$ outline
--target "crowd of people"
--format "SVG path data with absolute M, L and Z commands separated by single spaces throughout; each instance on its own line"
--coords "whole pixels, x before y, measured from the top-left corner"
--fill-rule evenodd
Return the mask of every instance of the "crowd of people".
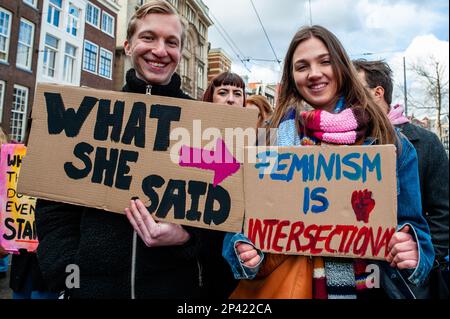
M 122 215 L 105 213 L 97 209 L 43 200 L 37 200 L 35 218 L 39 241 L 37 252 L 13 257 L 22 259 L 12 271 L 23 268 L 21 273 L 10 278 L 13 291 L 37 290 L 41 293 L 28 298 L 121 298 L 125 299 L 162 298 L 194 299 L 199 298 L 306 298 L 311 299 L 448 298 L 448 283 L 443 279 L 448 272 L 448 158 L 442 145 L 435 135 L 414 125 L 405 117 L 401 106 L 392 106 L 392 71 L 384 61 L 351 60 L 337 37 L 329 30 L 319 25 L 300 28 L 293 38 L 286 54 L 277 105 L 273 109 L 264 96 L 246 96 L 245 83 L 237 74 L 225 72 L 211 79 L 202 101 L 256 109 L 260 112 L 255 127 L 277 129 L 276 145 L 306 147 L 323 143 L 341 145 L 377 145 L 392 144 L 397 147 L 397 230 L 389 243 L 389 253 L 384 261 L 375 261 L 381 270 L 381 288 L 369 289 L 365 283 L 367 260 L 284 255 L 263 253 L 242 233 L 227 233 L 155 221 L 140 199 L 132 199 Z M 179 65 L 186 36 L 186 27 L 175 10 L 167 1 L 153 0 L 140 7 L 129 21 L 124 49 L 133 66 L 127 73 L 123 91 L 185 99 L 192 99 L 181 90 L 181 78 L 175 71 Z M 80 286 L 72 289 L 66 286 L 66 266 L 76 264 L 80 270 Z M 327 117 L 328 125 L 317 127 L 317 118 Z M 6 270 L 0 258 L 0 278 Z M 7 255 L 0 247 L 0 257 Z

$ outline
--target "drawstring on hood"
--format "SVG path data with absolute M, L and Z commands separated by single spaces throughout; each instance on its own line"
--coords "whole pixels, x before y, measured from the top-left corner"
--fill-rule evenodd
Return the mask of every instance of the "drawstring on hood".
M 180 87 L 181 87 L 181 80 L 180 76 L 176 73 L 173 74 L 170 82 L 166 85 L 162 85 L 150 84 L 138 78 L 134 69 L 130 69 L 126 75 L 126 85 L 122 89 L 122 91 L 127 92 L 139 93 L 143 94 L 152 95 L 165 96 L 170 97 L 191 99 L 188 95 L 184 94 Z

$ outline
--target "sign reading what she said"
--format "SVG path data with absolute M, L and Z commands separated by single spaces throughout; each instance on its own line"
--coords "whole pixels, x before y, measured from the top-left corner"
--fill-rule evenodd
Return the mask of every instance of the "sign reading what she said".
M 249 239 L 265 252 L 288 254 L 356 257 L 374 259 L 384 259 L 387 253 L 387 246 L 396 229 L 397 220 L 396 183 L 396 152 L 393 144 L 384 146 L 364 146 L 338 147 L 334 146 L 314 147 L 288 147 L 270 148 L 266 151 L 257 153 L 257 164 L 246 163 L 244 169 L 244 183 L 246 201 L 245 232 Z
M 133 197 L 139 197 L 156 219 L 197 227 L 237 232 L 241 230 L 244 211 L 242 172 L 239 155 L 244 149 L 243 143 L 239 144 L 238 135 L 256 123 L 257 111 L 238 107 L 155 96 L 44 84 L 39 84 L 37 88 L 27 157 L 22 169 L 19 187 L 21 193 L 40 198 L 92 207 L 122 214 Z

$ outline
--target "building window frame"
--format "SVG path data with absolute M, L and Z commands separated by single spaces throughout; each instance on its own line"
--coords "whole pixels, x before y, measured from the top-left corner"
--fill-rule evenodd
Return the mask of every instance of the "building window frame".
M 87 23 L 98 29 L 100 29 L 101 21 L 101 14 L 100 16 L 101 11 L 99 7 L 95 5 L 90 2 L 88 2 L 86 8 L 86 19 L 85 17 L 86 23 Z M 89 9 L 91 6 L 92 10 L 93 11 L 91 11 L 93 15 L 91 18 L 89 15 Z M 94 21 L 91 21 L 95 18 L 94 13 L 96 16 L 97 23 L 96 25 Z
M 62 15 L 63 0 L 49 0 L 48 2 L 47 17 L 47 23 L 57 28 L 61 27 L 60 26 L 61 18 L 63 14 Z M 61 6 L 58 6 L 59 4 L 55 2 L 59 2 Z
M 179 5 L 179 1 L 177 0 L 169 0 L 169 2 L 174 8 L 178 9 Z
M 187 20 L 195 25 L 195 12 L 193 8 L 188 4 L 186 2 L 185 9 L 185 13 Z
M 57 73 L 59 50 L 60 39 L 57 38 L 52 35 L 47 33 L 45 37 L 44 51 L 43 62 L 43 73 L 46 77 L 51 78 L 55 78 Z M 46 41 L 48 38 L 52 38 L 56 40 L 56 46 L 54 46 Z
M 37 8 L 37 0 L 23 0 L 24 3 L 34 8 Z
M 90 73 L 97 74 L 98 68 L 99 46 L 96 44 L 87 40 L 84 41 L 83 56 L 83 70 Z M 90 55 L 89 53 L 88 59 L 90 60 L 86 60 L 86 50 L 89 50 L 86 48 L 86 44 L 96 49 L 94 53 L 94 51 L 89 51 Z M 95 63 L 92 63 L 92 57 L 95 53 Z M 94 67 L 95 65 L 95 70 L 91 70 L 89 67 L 93 65 Z
M 3 112 L 4 106 L 4 99 L 6 88 L 6 82 L 2 80 L 0 80 L 0 123 L 2 123 Z
M 73 84 L 75 83 L 75 71 L 77 55 L 76 53 L 78 49 L 77 47 L 69 43 L 65 43 L 64 58 L 63 78 L 65 82 Z M 72 49 L 73 48 L 72 52 L 68 52 L 68 48 Z
M 11 33 L 11 28 L 12 18 L 13 16 L 11 12 L 0 7 L 0 14 L 4 14 L 3 19 L 4 20 L 0 20 L 4 22 L 0 25 L 0 62 L 4 62 L 6 63 L 8 62 L 9 54 L 9 49 Z M 6 18 L 4 17 L 7 17 L 6 25 L 5 22 Z
M 66 32 L 70 34 L 76 38 L 79 34 L 78 29 L 79 31 L 79 26 L 81 10 L 77 7 L 71 2 L 69 4 L 69 9 L 67 21 Z M 74 12 L 75 13 L 77 14 L 75 16 Z
M 35 25 L 30 21 L 21 17 L 20 22 L 19 35 L 17 52 L 16 59 L 16 65 L 17 67 L 31 71 L 32 65 L 34 37 Z M 29 39 L 26 39 L 26 41 L 22 41 L 22 32 L 26 32 L 22 27 L 22 23 L 30 27 L 31 27 L 31 31 L 29 35 Z M 25 56 L 25 62 L 23 65 L 19 59 L 20 56 Z M 27 50 L 25 55 L 19 55 L 21 50 Z
M 204 38 L 206 38 L 206 32 L 207 28 L 205 24 L 201 21 L 199 19 L 199 23 L 198 26 L 200 27 L 198 27 L 200 35 Z
M 115 21 L 114 17 L 105 11 L 102 11 L 101 19 L 102 17 L 101 26 L 101 30 L 105 33 L 109 35 L 114 38 L 115 22 Z M 110 21 L 110 23 L 106 22 L 104 23 L 105 19 L 106 21 Z
M 27 119 L 28 106 L 29 88 L 20 85 L 14 84 L 13 101 L 11 111 L 10 136 L 12 140 L 19 142 L 23 142 L 24 138 L 25 138 Z M 18 96 L 19 92 L 21 96 Z
M 107 79 L 112 80 L 112 76 L 113 58 L 113 53 L 110 51 L 104 48 L 100 48 L 99 60 L 98 71 L 98 75 L 102 77 Z M 109 62 L 109 69 L 105 69 L 108 68 L 108 67 L 104 61 L 110 61 Z M 108 56 L 103 56 L 105 55 L 109 55 L 109 60 L 108 60 Z
M 205 69 L 202 65 L 199 64 L 197 67 L 197 87 L 203 90 L 204 89 Z

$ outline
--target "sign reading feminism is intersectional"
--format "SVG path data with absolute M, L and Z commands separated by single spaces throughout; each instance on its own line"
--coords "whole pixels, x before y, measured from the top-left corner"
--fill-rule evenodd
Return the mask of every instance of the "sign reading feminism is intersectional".
M 45 84 L 38 84 L 32 116 L 32 125 L 28 147 L 27 158 L 23 165 L 19 186 L 20 192 L 40 198 L 91 207 L 122 214 L 134 196 L 140 198 L 156 219 L 197 227 L 239 232 L 242 227 L 244 205 L 241 158 L 244 147 L 249 141 L 239 141 L 243 131 L 250 128 L 249 136 L 255 136 L 253 128 L 257 120 L 258 111 L 238 107 L 148 95 L 105 91 Z
M 384 259 L 387 253 L 388 244 L 396 229 L 397 219 L 396 209 L 397 182 L 395 173 L 396 165 L 396 151 L 393 145 L 386 146 L 310 147 L 273 148 L 257 154 L 257 163 L 246 163 L 244 171 L 246 205 L 245 224 L 245 234 L 261 249 L 267 252 L 289 254 L 354 257 L 377 259 Z

